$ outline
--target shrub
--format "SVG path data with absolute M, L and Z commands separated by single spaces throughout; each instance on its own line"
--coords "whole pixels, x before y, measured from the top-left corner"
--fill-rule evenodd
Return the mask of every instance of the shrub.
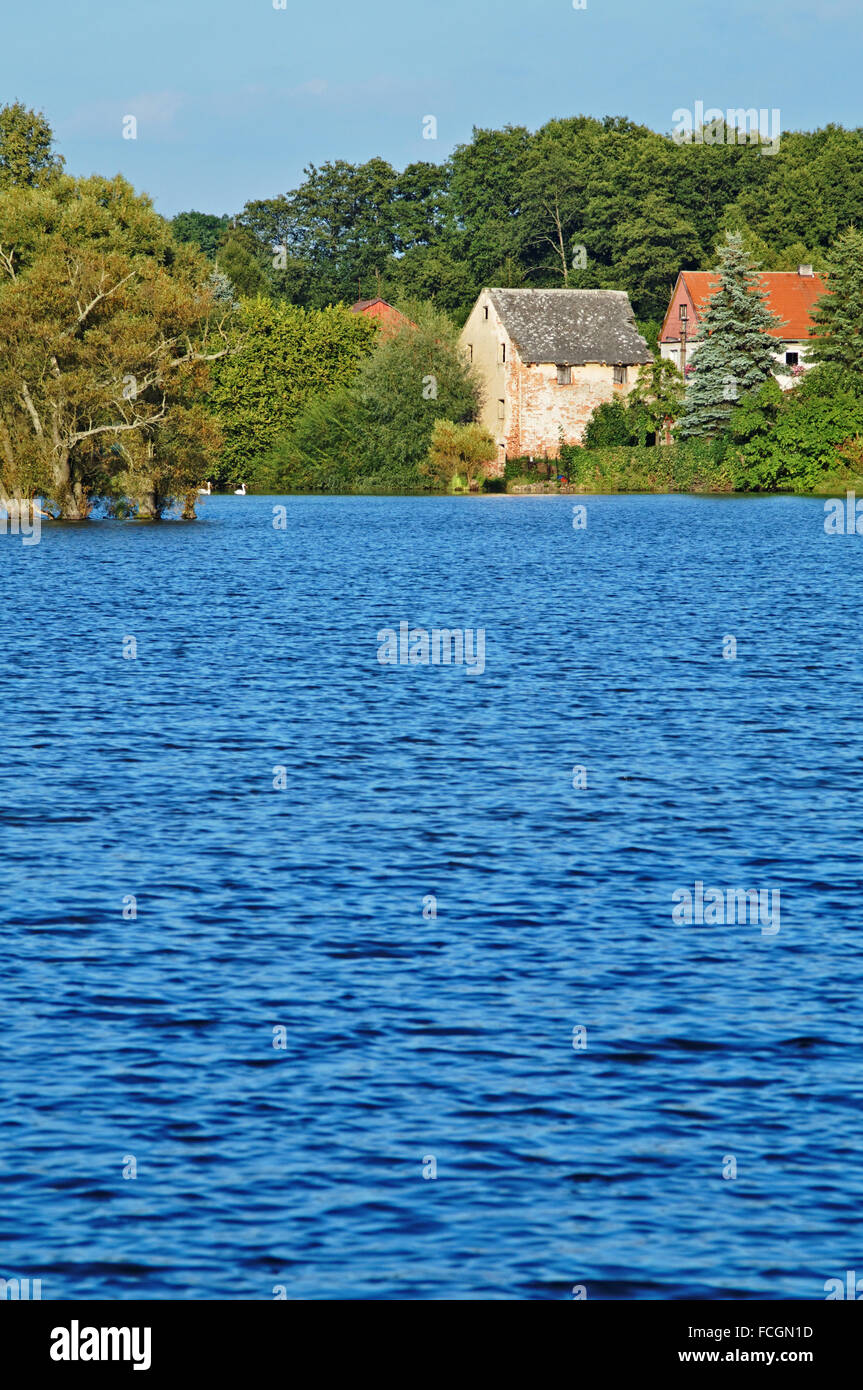
M 494 461 L 497 455 L 497 446 L 485 427 L 475 422 L 460 424 L 444 419 L 438 419 L 434 424 L 427 463 L 420 468 L 423 473 L 439 482 L 445 482 L 452 485 L 457 478 L 464 478 L 469 488 L 484 472 L 484 465 Z

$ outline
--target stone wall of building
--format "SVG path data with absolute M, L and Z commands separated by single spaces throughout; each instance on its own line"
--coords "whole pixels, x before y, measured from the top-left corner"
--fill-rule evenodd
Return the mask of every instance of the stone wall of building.
M 581 443 L 587 423 L 596 406 L 628 393 L 636 381 L 638 366 L 628 366 L 625 384 L 614 383 L 614 367 L 597 363 L 571 367 L 571 384 L 558 385 L 556 363 L 524 364 L 487 291 L 483 290 L 460 335 L 463 350 L 482 384 L 484 398 L 479 418 L 498 445 L 498 463 L 489 470 L 489 476 L 502 476 L 506 457 L 557 457 L 561 442 L 571 444 Z
M 615 383 L 613 366 L 594 363 L 571 367 L 571 384 L 558 385 L 556 364 L 523 364 L 515 354 L 507 366 L 507 392 L 510 404 L 507 423 L 506 452 L 508 456 L 557 457 L 561 443 L 576 444 L 581 442 L 590 416 L 598 405 L 627 394 L 634 384 L 638 368 L 633 366 L 626 368 L 626 383 Z

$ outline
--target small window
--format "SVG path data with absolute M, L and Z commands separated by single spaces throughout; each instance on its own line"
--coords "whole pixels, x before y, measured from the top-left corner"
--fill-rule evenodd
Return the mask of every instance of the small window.
M 498 399 L 498 418 L 503 419 L 505 415 L 505 401 L 502 399 Z
M 499 345 L 499 355 L 498 359 L 499 363 L 505 363 L 506 359 L 506 346 L 504 342 Z
M 614 366 L 613 371 L 613 379 L 616 384 L 625 384 L 627 380 L 627 370 L 626 366 Z
M 679 307 L 679 319 L 684 322 L 688 316 L 688 307 L 685 303 L 681 303 Z
M 487 321 L 488 317 L 489 311 L 488 306 L 484 306 L 484 317 Z
M 572 381 L 572 370 L 571 366 L 558 364 L 556 368 L 557 374 L 557 385 L 570 385 Z
M 799 353 L 796 351 L 787 351 L 785 355 L 785 361 L 787 366 L 795 366 L 799 365 Z
M 469 358 L 469 360 L 472 364 L 473 360 L 473 345 L 468 343 L 467 347 Z

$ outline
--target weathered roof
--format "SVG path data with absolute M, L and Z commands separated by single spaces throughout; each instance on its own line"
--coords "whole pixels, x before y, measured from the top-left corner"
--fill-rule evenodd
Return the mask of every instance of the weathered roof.
M 628 296 L 625 291 L 582 289 L 490 289 L 487 293 L 524 362 L 557 364 L 574 366 L 594 362 L 618 365 L 648 362 L 653 358 L 637 328 Z

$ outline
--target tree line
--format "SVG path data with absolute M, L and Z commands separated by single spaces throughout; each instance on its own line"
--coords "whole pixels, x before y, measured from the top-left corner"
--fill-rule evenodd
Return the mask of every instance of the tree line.
M 177 502 L 190 518 L 203 480 L 290 489 L 421 488 L 472 482 L 495 450 L 476 423 L 482 388 L 457 346 L 457 328 L 483 284 L 624 288 L 652 336 L 680 268 L 719 265 L 720 291 L 707 315 L 687 392 L 667 362 L 645 369 L 628 403 L 599 408 L 589 427 L 587 445 L 639 446 L 662 437 L 679 417 L 678 438 L 706 440 L 743 486 L 808 486 L 859 458 L 863 424 L 863 239 L 853 224 L 863 213 L 863 133 L 836 128 L 785 137 L 775 156 L 731 143 L 682 145 L 621 118 L 554 120 L 534 134 L 521 127 L 477 132 L 446 161 L 415 163 L 399 173 L 383 160 L 309 168 L 300 188 L 222 217 L 188 211 L 168 222 L 121 177 L 69 177 L 43 117 L 18 103 L 0 109 L 0 496 L 44 497 L 58 516 L 83 520 L 96 506 L 116 516 L 158 517 Z M 805 259 L 826 270 L 833 293 L 819 320 L 819 368 L 783 398 L 770 374 L 771 346 L 754 282 L 755 266 L 791 269 Z M 347 304 L 378 292 L 403 306 L 413 325 L 389 340 Z M 581 465 L 570 448 L 567 463 L 574 477 Z
M 340 159 L 307 168 L 299 187 L 249 202 L 231 217 L 184 211 L 173 222 L 176 236 L 196 243 L 245 294 L 263 293 L 307 308 L 372 296 L 428 300 L 462 323 L 482 286 L 612 288 L 627 290 L 639 321 L 648 324 L 663 317 L 679 269 L 711 269 L 726 231 L 741 231 L 748 251 L 768 270 L 794 269 L 802 262 L 821 267 L 828 247 L 849 224 L 863 223 L 863 130 L 830 125 L 818 131 L 785 133 L 775 154 L 735 142 L 733 129 L 715 132 L 715 143 L 681 143 L 622 117 L 577 117 L 550 121 L 534 133 L 522 126 L 475 130 L 446 160 L 414 162 L 399 172 L 381 157 L 354 164 Z

